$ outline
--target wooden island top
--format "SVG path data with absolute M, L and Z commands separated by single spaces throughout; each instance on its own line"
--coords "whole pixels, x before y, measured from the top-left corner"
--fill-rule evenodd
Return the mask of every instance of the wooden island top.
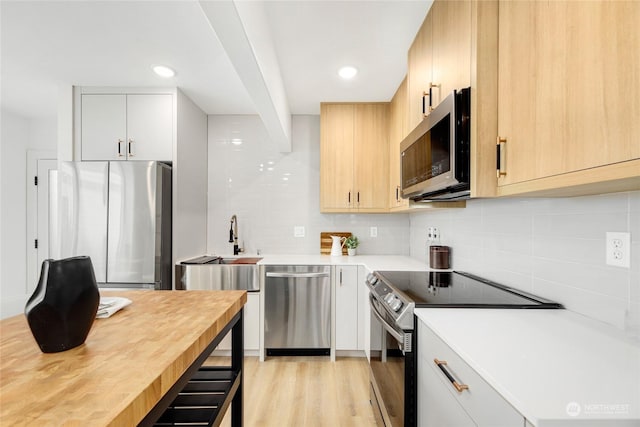
M 31 333 L 24 314 L 0 321 L 0 425 L 77 426 L 135 426 L 143 419 L 234 317 L 240 312 L 247 299 L 246 291 L 102 291 L 102 296 L 121 296 L 132 300 L 131 304 L 108 318 L 96 319 L 84 344 L 68 351 L 46 354 L 41 352 Z

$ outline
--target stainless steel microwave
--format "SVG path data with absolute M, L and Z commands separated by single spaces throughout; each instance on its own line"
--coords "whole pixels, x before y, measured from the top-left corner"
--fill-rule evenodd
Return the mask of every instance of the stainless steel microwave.
M 450 93 L 400 144 L 401 156 L 401 189 L 403 198 L 409 198 L 414 201 L 455 200 L 469 198 L 470 192 L 470 87 Z

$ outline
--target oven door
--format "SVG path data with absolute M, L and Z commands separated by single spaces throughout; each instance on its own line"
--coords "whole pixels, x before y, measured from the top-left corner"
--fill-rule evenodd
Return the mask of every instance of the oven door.
M 416 426 L 416 408 L 415 355 L 413 351 L 415 347 L 415 334 L 398 329 L 392 322 L 390 317 L 379 302 L 370 296 L 371 321 L 370 330 L 370 365 L 371 401 L 378 425 L 388 427 Z

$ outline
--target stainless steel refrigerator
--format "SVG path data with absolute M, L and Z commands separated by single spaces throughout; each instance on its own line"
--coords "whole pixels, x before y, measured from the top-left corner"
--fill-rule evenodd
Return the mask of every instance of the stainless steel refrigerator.
M 93 264 L 97 282 L 102 287 L 172 289 L 171 236 L 171 166 L 159 162 L 137 161 L 114 161 L 110 162 L 61 162 L 58 174 L 59 197 L 58 202 L 59 225 L 58 236 L 59 254 L 61 258 L 82 255 L 90 256 Z

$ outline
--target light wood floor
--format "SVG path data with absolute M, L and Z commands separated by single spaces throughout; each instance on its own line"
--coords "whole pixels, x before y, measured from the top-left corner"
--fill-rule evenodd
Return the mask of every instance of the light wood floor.
M 271 357 L 261 364 L 256 357 L 246 357 L 244 363 L 244 425 L 248 427 L 261 426 L 301 426 L 310 427 L 319 426 L 372 427 L 376 425 L 369 399 L 369 370 L 366 358 L 337 358 L 335 363 L 330 361 L 328 357 Z M 213 365 L 228 363 L 224 358 L 211 357 L 204 364 Z M 228 414 L 221 426 L 230 426 L 230 418 Z

